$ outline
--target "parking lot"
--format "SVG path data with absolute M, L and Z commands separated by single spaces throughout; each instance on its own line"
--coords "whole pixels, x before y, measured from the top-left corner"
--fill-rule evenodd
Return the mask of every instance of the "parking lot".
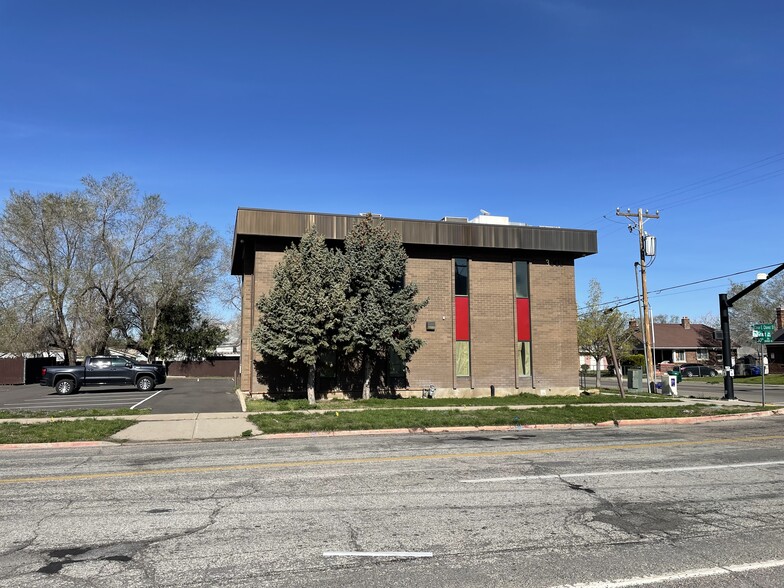
M 87 387 L 72 395 L 57 395 L 52 388 L 37 385 L 0 386 L 0 411 L 51 411 L 85 409 L 111 409 L 128 408 L 149 409 L 155 414 L 189 413 L 198 412 L 240 412 L 241 407 L 235 392 L 233 379 L 224 378 L 176 378 L 170 377 L 166 383 L 151 391 L 141 392 L 131 386 L 117 387 Z

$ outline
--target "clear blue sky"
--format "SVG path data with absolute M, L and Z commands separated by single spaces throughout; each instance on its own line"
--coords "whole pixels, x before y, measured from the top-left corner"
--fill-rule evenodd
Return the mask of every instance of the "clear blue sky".
M 636 239 L 614 215 L 616 207 L 661 209 L 661 218 L 645 225 L 658 239 L 659 254 L 649 273 L 653 312 L 697 317 L 717 310 L 717 294 L 727 288 L 726 280 L 656 295 L 656 289 L 784 261 L 781 226 L 784 218 L 784 3 L 778 1 L 481 0 L 218 2 L 48 2 L 0 0 L 0 196 L 14 189 L 65 191 L 78 187 L 79 177 L 120 171 L 133 176 L 143 191 L 161 193 L 173 213 L 184 213 L 223 230 L 232 226 L 237 206 L 347 213 L 375 211 L 386 216 L 437 219 L 445 215 L 474 217 L 480 208 L 527 224 L 598 229 L 600 254 L 577 262 L 578 305 L 586 299 L 588 279 L 598 278 L 608 299 L 635 295 Z M 687 191 L 662 194 L 710 178 Z

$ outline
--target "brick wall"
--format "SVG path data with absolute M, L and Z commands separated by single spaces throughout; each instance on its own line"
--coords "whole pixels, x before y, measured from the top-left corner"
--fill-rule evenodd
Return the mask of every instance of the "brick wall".
M 407 281 L 416 283 L 419 288 L 418 300 L 429 299 L 429 303 L 419 314 L 412 334 L 424 340 L 424 345 L 413 357 L 409 365 L 409 384 L 412 389 L 423 389 L 432 384 L 439 388 L 451 388 L 453 384 L 453 368 L 452 343 L 454 338 L 453 331 L 452 269 L 452 259 L 434 259 L 410 258 L 407 267 Z M 426 331 L 426 324 L 429 320 L 435 322 L 435 331 Z
M 577 315 L 574 279 L 574 267 L 572 262 L 552 263 L 544 262 L 531 262 L 529 268 L 532 335 L 532 359 L 534 388 L 565 392 L 576 391 L 579 385 L 578 367 L 579 363 L 577 339 Z
M 532 338 L 532 362 L 533 380 L 521 377 L 518 390 L 515 385 L 516 341 L 515 327 L 513 259 L 506 253 L 469 259 L 472 379 L 454 380 L 454 336 L 453 261 L 451 257 L 441 258 L 418 255 L 409 257 L 406 279 L 419 285 L 419 299 L 429 298 L 429 304 L 420 312 L 413 333 L 425 342 L 409 364 L 409 385 L 414 394 L 434 383 L 441 395 L 489 395 L 489 386 L 494 384 L 498 395 L 519 392 L 532 385 L 538 393 L 574 392 L 578 390 L 577 317 L 573 263 L 555 264 L 544 260 L 531 262 L 529 268 Z M 265 388 L 257 380 L 253 362 L 259 357 L 251 350 L 251 334 L 259 319 L 255 304 L 260 294 L 272 286 L 274 266 L 283 258 L 283 251 L 256 251 L 245 271 L 242 290 L 243 302 L 242 325 L 242 390 L 263 393 Z M 426 331 L 427 321 L 435 322 L 435 331 Z
M 516 341 L 514 309 L 514 264 L 510 261 L 497 261 L 469 260 L 469 287 L 471 334 L 471 351 L 473 387 L 488 396 L 490 385 L 512 389 L 515 385 Z

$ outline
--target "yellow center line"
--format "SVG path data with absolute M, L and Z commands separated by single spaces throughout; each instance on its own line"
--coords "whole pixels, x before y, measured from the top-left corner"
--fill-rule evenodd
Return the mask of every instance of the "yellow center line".
M 394 462 L 447 459 L 463 459 L 551 454 L 556 453 L 571 453 L 668 447 L 709 445 L 737 443 L 751 443 L 784 439 L 784 435 L 770 435 L 764 436 L 719 438 L 695 441 L 671 441 L 599 445 L 576 447 L 564 447 L 501 451 L 433 454 L 382 457 L 350 458 L 243 464 L 229 465 L 188 467 L 81 474 L 70 474 L 43 476 L 8 478 L 0 478 L 0 484 L 15 484 L 70 481 L 77 480 L 104 479 L 175 474 L 204 473 L 245 470 L 275 469 Z

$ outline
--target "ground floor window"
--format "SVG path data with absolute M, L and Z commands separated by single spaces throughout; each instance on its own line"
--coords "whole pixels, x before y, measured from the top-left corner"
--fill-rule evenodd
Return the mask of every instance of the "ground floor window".
M 455 341 L 455 373 L 457 377 L 466 377 L 470 376 L 470 341 Z
M 686 354 L 684 350 L 673 350 L 673 362 L 678 363 L 682 363 L 686 361 Z
M 709 350 L 705 348 L 699 348 L 696 353 L 696 357 L 698 361 L 708 361 L 710 357 L 709 352 Z
M 531 341 L 517 341 L 517 370 L 518 376 L 531 376 Z

